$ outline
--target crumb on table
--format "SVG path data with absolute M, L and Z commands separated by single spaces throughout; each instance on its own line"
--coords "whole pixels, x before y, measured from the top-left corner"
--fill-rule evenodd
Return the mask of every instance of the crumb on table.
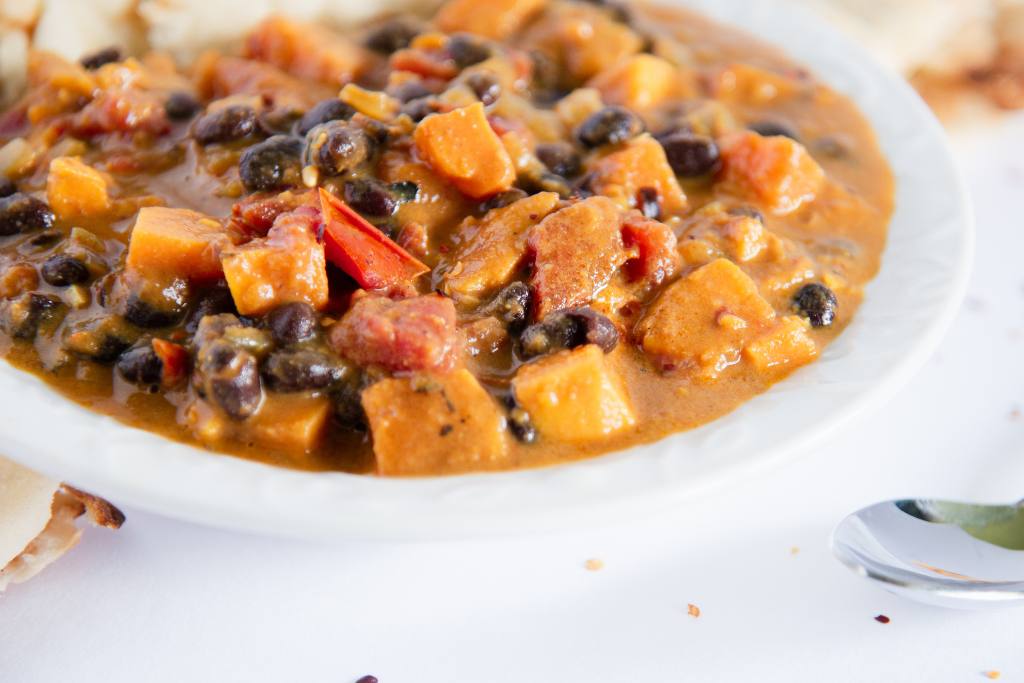
M 604 562 L 600 559 L 595 558 L 591 558 L 585 561 L 584 566 L 588 571 L 598 571 L 604 568 Z
M 700 607 L 691 603 L 687 605 L 687 612 L 689 616 L 696 618 L 700 617 L 701 613 Z

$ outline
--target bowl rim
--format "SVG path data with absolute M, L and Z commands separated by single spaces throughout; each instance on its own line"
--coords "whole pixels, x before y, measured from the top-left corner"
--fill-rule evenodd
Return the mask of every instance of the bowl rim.
M 784 10 L 769 0 L 662 0 L 661 4 L 693 8 L 721 22 L 756 33 L 811 70 L 824 82 L 853 98 L 872 123 L 897 179 L 897 202 L 879 275 L 866 288 L 865 301 L 854 320 L 819 359 L 717 421 L 655 442 L 586 460 L 539 469 L 408 479 L 291 470 L 206 451 L 123 424 L 66 400 L 36 377 L 0 362 L 0 391 L 8 416 L 0 424 L 4 456 L 125 505 L 193 522 L 232 529 L 306 538 L 447 538 L 560 530 L 613 522 L 669 506 L 798 457 L 867 410 L 882 405 L 923 366 L 951 325 L 966 291 L 974 245 L 973 213 L 965 182 L 946 143 L 940 124 L 910 86 L 833 28 L 797 8 Z M 901 301 L 875 301 L 885 294 L 900 293 Z

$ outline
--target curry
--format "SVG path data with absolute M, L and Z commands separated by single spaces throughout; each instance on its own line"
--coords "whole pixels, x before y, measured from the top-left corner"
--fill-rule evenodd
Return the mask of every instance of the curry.
M 569 461 L 655 440 L 715 420 L 816 358 L 850 320 L 879 264 L 893 203 L 893 179 L 869 126 L 852 103 L 753 38 L 678 10 L 570 0 L 448 0 L 431 19 L 398 16 L 339 32 L 274 16 L 257 25 L 234 53 L 209 52 L 184 69 L 159 52 L 127 57 L 114 48 L 73 63 L 44 52 L 31 55 L 28 92 L 0 117 L 0 351 L 16 367 L 36 374 L 68 398 L 129 424 L 216 451 L 289 467 L 396 475 L 428 475 L 531 467 Z

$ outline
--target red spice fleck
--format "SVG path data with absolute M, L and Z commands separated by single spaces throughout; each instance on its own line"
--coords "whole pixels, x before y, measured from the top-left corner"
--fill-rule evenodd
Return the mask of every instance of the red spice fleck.
M 891 621 L 889 617 L 883 614 L 878 615 L 873 618 L 878 622 L 883 624 L 887 624 Z

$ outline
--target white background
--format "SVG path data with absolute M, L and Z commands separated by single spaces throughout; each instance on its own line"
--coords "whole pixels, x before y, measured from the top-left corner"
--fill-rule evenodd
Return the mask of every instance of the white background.
M 983 132 L 960 136 L 955 143 L 973 192 L 979 225 L 977 261 L 967 301 L 946 341 L 919 376 L 883 411 L 866 417 L 796 464 L 653 518 L 625 520 L 617 527 L 549 537 L 442 543 L 350 543 L 326 546 L 233 534 L 170 521 L 129 509 L 121 532 L 90 529 L 80 546 L 29 584 L 12 587 L 0 600 L 0 682 L 47 683 L 71 677 L 78 682 L 290 681 L 347 683 L 372 672 L 383 683 L 519 683 L 711 681 L 985 681 L 984 671 L 999 670 L 1003 681 L 1024 681 L 1024 609 L 980 613 L 947 611 L 907 603 L 854 576 L 830 556 L 827 536 L 844 513 L 878 500 L 915 495 L 1007 502 L 1024 497 L 1024 142 L 1024 116 Z M 589 557 L 605 562 L 600 572 L 583 568 Z M 688 603 L 700 606 L 700 618 L 687 615 Z M 886 626 L 873 620 L 880 613 L 892 618 Z

